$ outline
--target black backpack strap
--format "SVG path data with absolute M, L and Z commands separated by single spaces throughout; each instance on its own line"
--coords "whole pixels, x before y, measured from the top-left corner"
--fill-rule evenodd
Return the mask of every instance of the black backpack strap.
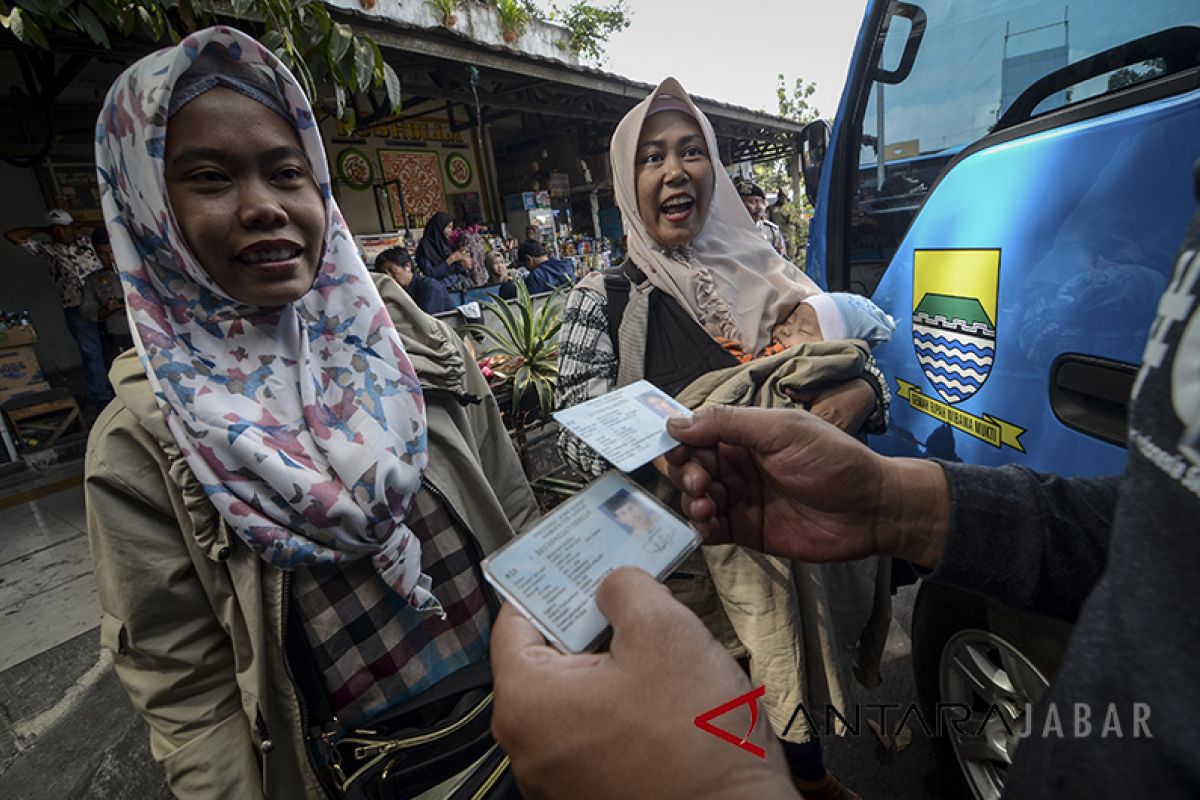
M 608 333 L 616 358 L 620 359 L 619 344 L 619 330 L 629 298 L 632 284 L 642 284 L 646 279 L 645 275 L 631 260 L 626 259 L 622 264 L 603 272 L 604 283 L 607 300 Z

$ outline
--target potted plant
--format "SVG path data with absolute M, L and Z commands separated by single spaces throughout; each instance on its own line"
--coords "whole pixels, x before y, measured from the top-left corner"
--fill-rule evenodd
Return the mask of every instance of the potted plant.
M 500 324 L 497 328 L 475 323 L 461 326 L 459 332 L 478 334 L 489 344 L 480 354 L 480 358 L 489 359 L 493 380 L 500 378 L 499 385 L 511 391 L 510 421 L 513 427 L 514 438 L 524 469 L 529 469 L 526 435 L 527 417 L 546 420 L 554 409 L 553 393 L 557 380 L 557 336 L 560 329 L 564 287 L 555 290 L 540 309 L 535 309 L 529 291 L 522 280 L 516 283 L 517 295 L 512 304 L 496 297 L 483 301 L 482 305 L 493 314 Z
M 457 17 L 454 13 L 457 5 L 457 0 L 427 0 L 428 4 L 441 14 L 441 20 L 443 25 L 448 28 L 455 28 L 457 21 Z
M 497 0 L 496 6 L 504 40 L 508 44 L 514 43 L 524 31 L 529 21 L 529 12 L 520 0 Z

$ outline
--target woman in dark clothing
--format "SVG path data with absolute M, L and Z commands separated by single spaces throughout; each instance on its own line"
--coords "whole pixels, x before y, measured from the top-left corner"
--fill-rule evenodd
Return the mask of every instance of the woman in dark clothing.
M 472 287 L 480 287 L 488 284 L 489 274 L 485 261 L 487 248 L 482 232 L 484 228 L 481 217 L 474 212 L 464 215 L 461 226 L 450 235 L 451 245 L 455 250 L 463 250 L 470 254 L 470 260 L 467 266 L 467 279 Z
M 424 275 L 441 283 L 446 291 L 462 291 L 470 284 L 464 275 L 471 266 L 471 257 L 468 251 L 462 250 L 452 252 L 448 237 L 452 227 L 452 218 L 447 212 L 437 212 L 427 224 L 421 239 L 417 246 L 416 259 L 417 266 Z
M 376 271 L 383 272 L 405 289 L 423 311 L 430 315 L 452 310 L 453 306 L 445 287 L 438 281 L 414 271 L 412 256 L 403 247 L 393 247 L 377 255 L 375 262 Z

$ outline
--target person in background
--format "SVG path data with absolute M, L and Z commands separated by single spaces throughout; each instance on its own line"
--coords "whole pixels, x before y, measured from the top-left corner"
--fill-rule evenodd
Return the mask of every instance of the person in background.
M 472 287 L 479 287 L 487 284 L 489 277 L 486 261 L 487 246 L 482 233 L 484 227 L 480 216 L 474 212 L 464 215 L 462 224 L 452 232 L 449 238 L 451 246 L 454 250 L 466 250 L 470 256 L 470 263 L 466 271 L 466 275 Z
M 95 252 L 105 268 L 91 273 L 86 279 L 82 292 L 80 309 L 85 318 L 95 323 L 101 323 L 104 330 L 104 348 L 106 365 L 111 366 L 112 361 L 122 352 L 134 346 L 125 307 L 124 295 L 107 231 L 101 227 L 92 232 L 91 241 Z
M 393 247 L 382 252 L 375 258 L 375 271 L 386 274 L 407 291 L 421 309 L 430 315 L 452 310 L 453 306 L 443 284 L 414 270 L 412 257 L 404 247 Z
M 528 269 L 523 265 L 522 260 L 519 254 L 519 244 L 515 239 L 511 238 L 504 241 L 504 256 L 508 265 L 508 277 L 514 280 L 524 280 L 528 274 Z
M 767 218 L 778 227 L 782 233 L 789 257 L 794 254 L 796 245 L 795 238 L 796 221 L 792 212 L 786 205 L 791 201 L 786 188 L 781 185 L 777 190 L 776 201 L 767 208 Z
M 786 187 L 781 185 L 777 189 L 776 200 L 767 208 L 767 215 L 770 220 L 774 222 L 782 229 L 786 227 L 786 223 L 790 220 L 790 215 L 787 211 L 786 206 L 791 201 Z
M 549 258 L 539 242 L 527 241 L 522 243 L 518 249 L 518 262 L 528 270 L 528 274 L 525 278 L 525 283 L 531 294 L 535 294 L 550 291 L 560 286 L 570 285 L 574 280 L 574 265 L 565 259 Z
M 525 230 L 525 242 L 541 242 L 541 235 L 539 229 L 533 225 L 528 225 Z
M 46 260 L 57 289 L 67 325 L 80 350 L 90 397 L 97 408 L 101 409 L 111 401 L 113 393 L 107 378 L 101 329 L 96 323 L 86 318 L 80 310 L 84 282 L 90 274 L 104 268 L 96 254 L 89 238 L 76 225 L 70 213 L 61 209 L 52 209 L 46 214 L 44 227 L 17 227 L 4 232 L 7 239 L 32 254 Z M 48 237 L 49 241 L 33 238 L 41 235 Z
M 767 203 L 764 190 L 753 181 L 743 180 L 737 183 L 738 194 L 763 237 L 778 253 L 786 257 L 787 253 L 786 242 L 778 225 L 768 219 L 766 215 Z
M 508 257 L 507 250 L 486 253 L 485 262 L 489 276 L 489 285 L 498 287 L 498 293 L 501 298 L 506 300 L 515 298 L 517 293 L 516 285 L 514 281 L 515 275 L 508 267 Z
M 472 265 L 470 252 L 463 250 L 452 250 L 449 240 L 453 225 L 452 219 L 447 212 L 437 212 L 426 225 L 421 239 L 418 244 L 416 254 L 416 265 L 425 276 L 441 282 L 447 292 L 463 291 L 468 285 L 467 274 Z

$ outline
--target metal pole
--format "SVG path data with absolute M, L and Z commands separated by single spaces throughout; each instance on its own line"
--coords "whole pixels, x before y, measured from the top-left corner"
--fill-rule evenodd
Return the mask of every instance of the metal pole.
M 386 198 L 386 188 L 379 184 L 374 184 L 373 190 L 377 214 L 378 224 L 380 233 L 387 231 L 383 215 L 383 207 L 382 203 Z M 381 199 L 381 193 L 383 196 Z
M 877 155 L 877 181 L 876 192 L 881 195 L 884 182 L 886 178 L 885 153 L 884 137 L 885 133 L 884 92 L 884 86 L 882 82 L 876 82 L 877 118 L 877 139 L 876 143 Z
M 495 215 L 501 225 L 505 225 L 507 216 L 498 178 L 498 171 L 496 167 L 493 141 L 491 133 L 492 124 L 483 125 L 483 139 L 481 143 L 482 154 L 481 159 L 481 168 L 487 172 L 489 178 L 488 182 L 492 195 L 491 200 L 495 209 Z

